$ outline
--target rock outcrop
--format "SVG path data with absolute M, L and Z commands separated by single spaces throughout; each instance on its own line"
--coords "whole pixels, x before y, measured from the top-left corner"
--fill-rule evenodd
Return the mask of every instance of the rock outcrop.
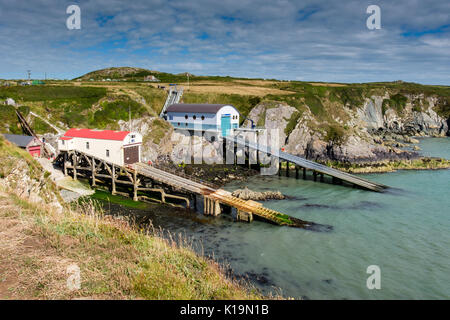
M 450 119 L 445 119 L 436 112 L 438 98 L 433 96 L 426 97 L 422 94 L 400 96 L 403 103 L 401 107 L 395 106 L 389 92 L 386 91 L 384 95 L 374 95 L 365 99 L 360 107 L 338 106 L 346 113 L 345 117 L 335 118 L 330 117 L 325 120 L 314 115 L 308 105 L 304 105 L 306 109 L 302 114 L 294 128 L 286 137 L 285 129 L 291 117 L 297 109 L 283 103 L 261 103 L 251 110 L 248 117 L 256 123 L 264 123 L 267 129 L 277 128 L 280 132 L 280 148 L 284 148 L 287 152 L 314 160 L 364 163 L 391 160 L 413 159 L 419 157 L 418 148 L 408 144 L 419 142 L 412 136 L 441 136 L 450 135 L 449 126 Z M 337 127 L 340 131 L 339 139 L 333 139 L 337 134 L 331 130 Z M 345 121 L 340 120 L 347 117 Z M 389 103 L 394 104 L 393 108 Z
M 270 191 L 260 192 L 252 191 L 246 187 L 243 189 L 238 189 L 232 192 L 232 195 L 241 199 L 246 200 L 262 201 L 269 200 L 280 200 L 285 199 L 285 196 L 279 191 Z

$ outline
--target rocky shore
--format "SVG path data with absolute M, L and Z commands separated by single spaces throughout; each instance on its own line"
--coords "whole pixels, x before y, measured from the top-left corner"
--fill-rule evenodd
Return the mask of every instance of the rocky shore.
M 241 199 L 246 200 L 262 201 L 269 200 L 281 200 L 287 198 L 279 191 L 270 191 L 260 192 L 252 191 L 246 187 L 243 189 L 238 189 L 232 192 L 232 195 Z

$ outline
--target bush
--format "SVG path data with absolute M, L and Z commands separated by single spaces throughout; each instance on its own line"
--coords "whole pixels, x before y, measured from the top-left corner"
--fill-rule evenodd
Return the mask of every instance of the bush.
M 90 120 L 90 125 L 99 128 L 106 128 L 114 122 L 121 120 L 129 120 L 129 112 L 131 112 L 131 118 L 139 118 L 147 114 L 148 114 L 146 108 L 137 102 L 127 97 L 120 97 L 122 99 L 111 102 L 105 102 L 101 104 L 102 109 L 95 112 Z
M 289 136 L 292 131 L 293 131 L 302 115 L 302 112 L 298 111 L 295 111 L 292 115 L 289 121 L 286 126 L 284 131 L 287 136 Z
M 325 139 L 328 142 L 332 142 L 335 144 L 342 144 L 344 140 L 345 133 L 342 127 L 341 127 L 337 125 L 330 125 L 327 130 L 327 133 Z

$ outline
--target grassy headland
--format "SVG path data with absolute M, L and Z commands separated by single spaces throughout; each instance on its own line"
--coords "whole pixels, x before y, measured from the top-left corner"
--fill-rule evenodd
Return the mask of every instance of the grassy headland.
M 29 154 L 7 143 L 0 134 L 0 160 L 3 164 L 0 180 L 0 299 L 71 299 L 75 298 L 108 299 L 258 299 L 263 297 L 250 287 L 226 277 L 220 265 L 209 259 L 197 255 L 185 241 L 169 241 L 160 237 L 157 231 L 140 229 L 123 220 L 105 216 L 95 203 L 85 202 L 73 207 L 56 207 L 54 201 L 59 199 L 55 185 L 48 179 L 48 175 Z M 70 290 L 67 286 L 67 267 L 74 265 L 80 268 L 81 286 L 79 290 Z

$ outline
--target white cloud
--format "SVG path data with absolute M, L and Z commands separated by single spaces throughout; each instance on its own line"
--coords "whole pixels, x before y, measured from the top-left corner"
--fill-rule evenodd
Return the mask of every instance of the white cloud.
M 163 71 L 178 73 L 188 71 L 193 73 L 230 75 L 234 76 L 354 82 L 402 79 L 408 81 L 448 84 L 450 69 L 448 56 L 449 38 L 448 29 L 437 35 L 429 34 L 419 37 L 414 34 L 448 25 L 449 2 L 444 0 L 427 3 L 420 1 L 378 1 L 382 14 L 382 30 L 367 30 L 365 21 L 368 17 L 365 10 L 370 3 L 353 0 L 343 2 L 313 1 L 281 1 L 235 0 L 225 1 L 197 0 L 189 1 L 137 0 L 130 2 L 115 0 L 78 0 L 82 13 L 82 30 L 70 31 L 65 28 L 65 4 L 55 0 L 37 0 L 26 4 L 15 1 L 0 0 L 0 77 L 23 77 L 26 69 L 32 69 L 36 75 L 45 72 L 62 77 L 72 77 L 103 67 L 125 65 L 159 67 Z M 413 36 L 402 36 L 402 33 L 411 31 Z M 210 36 L 205 39 L 197 37 L 204 33 Z

